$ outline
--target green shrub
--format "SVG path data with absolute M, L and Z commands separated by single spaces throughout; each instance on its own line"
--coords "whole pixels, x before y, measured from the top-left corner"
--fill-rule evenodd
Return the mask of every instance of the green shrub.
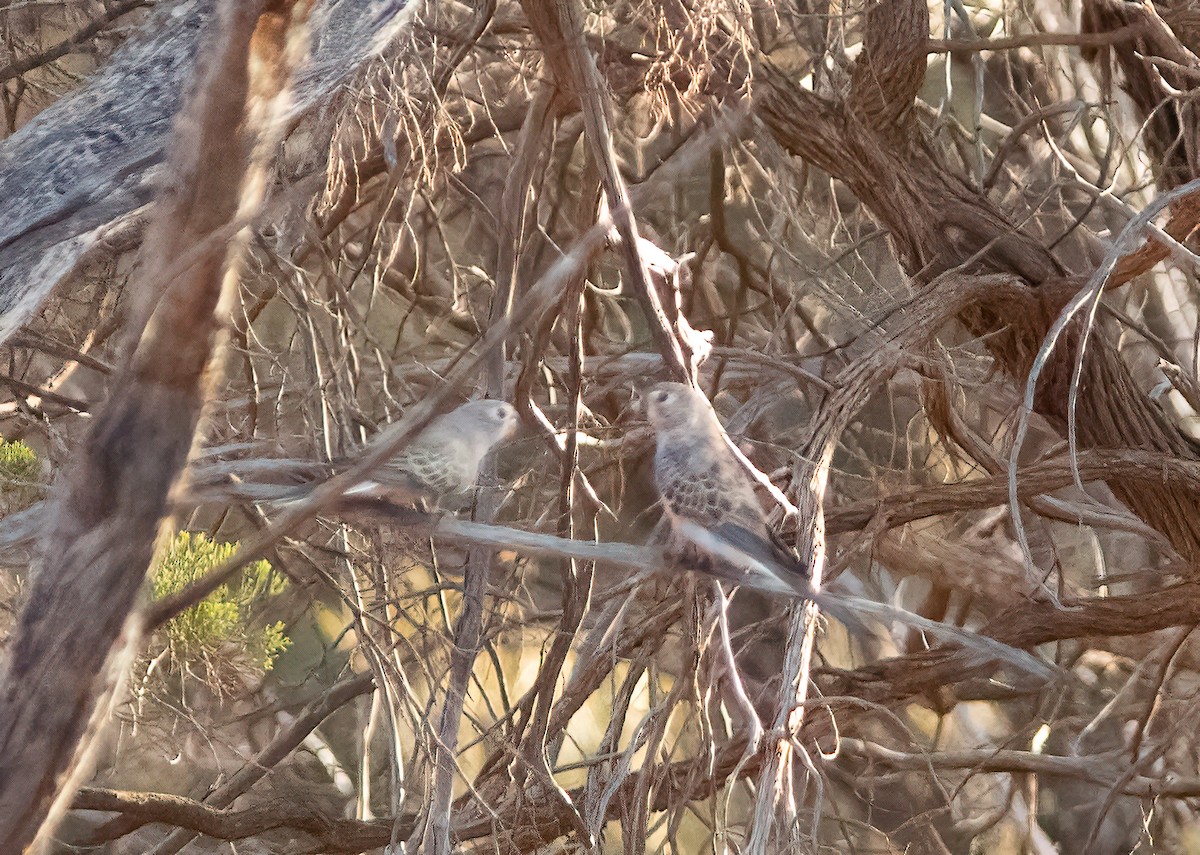
M 0 498 L 2 498 L 5 512 L 11 512 L 24 509 L 34 503 L 41 494 L 41 462 L 36 452 L 21 440 L 12 441 L 0 439 Z
M 251 620 L 256 604 L 266 597 L 282 592 L 287 582 L 264 559 L 247 566 L 239 583 L 224 584 L 199 603 L 170 620 L 164 628 L 170 659 L 183 670 L 195 671 L 197 664 L 202 665 L 210 678 L 221 684 L 230 676 L 229 669 L 243 672 L 248 669 L 260 672 L 271 670 L 277 658 L 290 644 L 281 621 L 256 627 Z M 217 543 L 203 533 L 179 532 L 161 557 L 153 573 L 153 589 L 156 599 L 168 596 L 209 573 L 236 552 L 237 543 Z

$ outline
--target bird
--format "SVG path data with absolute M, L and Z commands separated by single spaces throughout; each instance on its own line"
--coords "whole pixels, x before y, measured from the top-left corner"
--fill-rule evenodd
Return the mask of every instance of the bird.
M 654 385 L 647 396 L 647 415 L 656 435 L 655 480 L 672 537 L 667 547 L 689 563 L 698 562 L 708 572 L 766 590 L 804 596 L 811 592 L 809 568 L 779 537 L 769 525 L 750 476 L 728 446 L 721 425 L 707 399 L 698 389 L 681 383 L 665 382 Z
M 468 489 L 476 483 L 482 461 L 493 447 L 511 437 L 517 429 L 518 417 L 515 407 L 507 402 L 489 399 L 471 401 L 435 419 L 397 455 L 372 473 L 372 477 L 347 489 L 343 495 L 348 498 L 384 499 L 409 503 L 436 503 L 444 497 Z
M 880 621 L 899 621 L 963 648 L 981 661 L 1003 662 L 1042 682 L 1056 678 L 1058 672 L 1034 655 L 962 628 L 937 622 L 896 606 L 847 593 L 814 590 L 809 566 L 786 545 L 769 525 L 751 477 L 727 444 L 723 429 L 706 397 L 697 388 L 672 381 L 654 385 L 648 394 L 647 415 L 656 435 L 655 478 L 670 532 L 664 555 L 669 563 L 695 569 L 739 585 L 809 601 L 839 619 L 854 635 L 867 633 L 858 616 L 867 614 Z

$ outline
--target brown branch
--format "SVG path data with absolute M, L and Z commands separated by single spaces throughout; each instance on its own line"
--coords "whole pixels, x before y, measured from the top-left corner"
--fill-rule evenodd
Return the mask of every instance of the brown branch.
M 7 376 L 0 376 L 0 384 L 7 386 L 16 393 L 26 398 L 37 398 L 42 401 L 54 404 L 79 412 L 89 412 L 92 406 L 89 402 L 82 400 L 65 396 L 47 389 Z
M 826 514 L 828 529 L 831 534 L 859 531 L 871 525 L 895 527 L 929 517 L 1002 505 L 1008 501 L 1007 473 L 960 482 L 919 488 L 828 510 Z M 1200 461 L 1151 452 L 1137 451 L 1089 450 L 1079 455 L 1075 469 L 1084 483 L 1114 479 L 1164 486 L 1187 495 L 1200 496 Z M 1067 458 L 1056 458 L 1020 468 L 1018 475 L 1018 493 L 1024 499 L 1070 486 L 1074 481 L 1071 463 Z
M 987 39 L 927 39 L 925 43 L 928 53 L 943 53 L 961 51 L 973 52 L 1010 50 L 1028 47 L 1054 46 L 1103 47 L 1135 39 L 1146 31 L 1145 25 L 1139 22 L 1131 24 L 1103 33 L 1032 33 L 1003 38 Z
M 857 739 L 845 739 L 839 745 L 844 755 L 864 758 L 890 769 L 922 771 L 932 769 L 949 769 L 968 770 L 979 773 L 994 772 L 1021 774 L 1041 774 L 1073 778 L 1108 787 L 1119 784 L 1118 792 L 1141 798 L 1194 798 L 1200 794 L 1200 778 L 1156 777 L 1134 775 L 1124 780 L 1113 771 L 1125 758 L 1119 753 L 1081 757 L 1066 757 L 1008 749 L 941 751 L 919 754 L 901 752 Z
M 329 688 L 323 695 L 310 703 L 281 731 L 241 769 L 202 800 L 203 806 L 215 810 L 226 808 L 287 757 L 303 742 L 305 738 L 331 715 L 351 701 L 375 688 L 373 674 L 365 673 L 345 679 Z M 77 845 L 88 845 L 115 839 L 129 833 L 149 821 L 137 813 L 126 811 L 127 815 L 96 830 L 88 841 L 76 841 Z M 155 848 L 154 855 L 173 855 L 193 839 L 194 835 L 181 829 L 171 834 Z M 76 809 L 83 808 L 78 797 L 72 805 Z
M 12 347 L 34 349 L 69 362 L 73 362 L 107 375 L 113 374 L 113 366 L 68 344 L 50 338 L 31 329 L 22 329 L 9 337 L 7 344 Z M 93 337 L 92 344 L 96 343 Z
M 912 139 L 905 127 L 910 119 L 917 94 L 924 81 L 927 58 L 925 46 L 929 31 L 929 14 L 927 4 L 918 0 L 881 0 L 868 9 L 864 38 L 864 49 L 854 65 L 846 107 L 864 123 L 873 127 L 881 136 L 907 144 Z
M 306 834 L 309 839 L 303 850 L 288 849 L 293 852 L 357 853 L 378 848 L 388 843 L 394 820 L 390 818 L 361 821 L 318 812 L 288 799 L 277 799 L 240 810 L 221 809 L 189 798 L 165 794 L 123 791 L 94 787 L 80 788 L 72 803 L 75 809 L 122 813 L 122 819 L 138 826 L 153 823 L 165 824 L 220 840 L 232 841 L 263 835 L 276 830 Z M 413 820 L 408 816 L 407 821 L 411 828 Z
M 40 567 L 18 624 L 0 691 L 0 850 L 22 852 L 43 827 L 50 827 L 73 793 L 74 783 L 64 779 L 88 744 L 89 720 L 104 713 L 127 664 L 120 653 L 135 641 L 139 630 L 130 620 L 152 554 L 169 491 L 184 466 L 205 397 L 205 375 L 219 327 L 217 309 L 231 256 L 227 242 L 209 239 L 258 201 L 255 181 L 247 182 L 258 131 L 269 122 L 294 58 L 274 43 L 290 27 L 291 5 L 273 3 L 269 14 L 256 4 L 225 2 L 205 73 L 177 128 L 173 154 L 174 189 L 159 201 L 133 293 L 137 304 L 127 338 L 136 344 L 88 438 L 68 468 L 44 539 Z M 168 278 L 178 259 L 202 247 L 193 264 Z
M 922 128 L 911 124 L 912 144 L 901 144 L 837 105 L 815 97 L 766 61 L 760 62 L 755 98 L 758 112 L 784 149 L 812 161 L 843 181 L 890 233 L 901 262 L 910 275 L 923 279 L 960 264 L 1018 275 L 1017 285 L 964 307 L 958 317 L 971 333 L 983 338 L 999 366 L 1013 377 L 1024 377 L 1053 320 L 1078 287 L 1078 279 L 1065 278 L 1059 262 L 1035 235 L 1023 233 L 1008 215 L 938 160 Z M 1122 362 L 1113 343 L 1104 334 L 1090 337 L 1080 387 L 1089 391 L 1079 397 L 1078 440 L 1084 448 L 1140 448 L 1182 458 L 1195 457 L 1193 446 L 1155 402 L 1148 399 Z M 1191 561 L 1200 556 L 1200 514 L 1167 489 L 1156 486 L 1128 489 L 1116 478 L 1108 483 L 1116 495 L 1141 518 L 1168 538 L 1178 552 Z M 1033 407 L 1057 429 L 1066 430 L 1076 354 L 1082 342 L 1080 325 L 1070 327 L 1044 373 Z M 1200 198 L 1192 196 L 1175 202 L 1172 218 L 1177 229 L 1189 231 L 1200 218 Z M 1123 262 L 1109 281 L 1114 283 L 1130 268 Z M 1148 245 L 1143 255 L 1159 256 L 1167 250 Z
M 1151 236 L 1146 238 L 1142 246 L 1122 259 L 1109 277 L 1107 287 L 1111 289 L 1127 283 L 1134 278 L 1147 272 L 1157 264 L 1170 256 L 1172 248 L 1156 237 Z M 1166 234 L 1180 242 L 1187 240 L 1200 224 L 1200 193 L 1193 193 L 1179 200 L 1172 206 L 1171 215 L 1162 229 Z

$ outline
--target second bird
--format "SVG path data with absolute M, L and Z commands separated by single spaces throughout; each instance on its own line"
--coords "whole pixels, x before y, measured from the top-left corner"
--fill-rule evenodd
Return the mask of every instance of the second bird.
M 444 496 L 468 489 L 476 483 L 481 463 L 491 448 L 515 434 L 518 422 L 517 412 L 510 403 L 493 400 L 479 400 L 466 403 L 434 420 L 399 454 L 375 471 L 372 478 L 346 490 L 346 497 L 386 498 L 393 501 L 409 502 L 424 501 L 435 502 Z
M 751 478 L 726 443 L 723 431 L 710 404 L 698 389 L 679 383 L 659 383 L 649 391 L 647 413 L 656 434 L 655 479 L 673 535 L 674 547 L 686 545 L 684 561 L 702 560 L 701 570 L 754 587 L 802 595 L 809 591 L 807 568 L 780 540 L 767 522 Z

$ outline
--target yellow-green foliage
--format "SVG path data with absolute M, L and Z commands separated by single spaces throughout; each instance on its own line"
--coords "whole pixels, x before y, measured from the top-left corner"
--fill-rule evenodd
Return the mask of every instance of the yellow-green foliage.
M 251 626 L 248 617 L 256 602 L 267 596 L 280 593 L 287 583 L 266 560 L 250 564 L 243 573 L 240 585 L 223 585 L 198 604 L 172 619 L 165 627 L 173 658 L 182 665 L 202 660 L 208 668 L 223 660 L 241 660 L 263 670 L 270 670 L 278 656 L 290 644 L 281 621 L 257 628 Z M 206 574 L 231 556 L 237 549 L 237 543 L 217 543 L 203 533 L 179 532 L 160 560 L 153 575 L 153 587 L 156 598 L 166 597 Z
M 11 441 L 0 439 L 0 488 L 9 511 L 19 510 L 32 504 L 40 493 L 41 464 L 37 454 L 24 442 L 19 440 Z

